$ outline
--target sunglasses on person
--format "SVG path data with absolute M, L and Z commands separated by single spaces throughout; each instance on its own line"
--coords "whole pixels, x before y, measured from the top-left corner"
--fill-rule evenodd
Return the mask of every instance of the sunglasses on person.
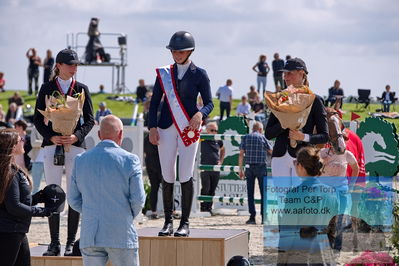
M 208 131 L 217 133 L 217 130 L 215 129 L 211 129 Z

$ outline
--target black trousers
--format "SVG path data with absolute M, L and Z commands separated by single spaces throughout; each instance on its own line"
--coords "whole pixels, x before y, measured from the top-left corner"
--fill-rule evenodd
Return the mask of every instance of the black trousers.
M 155 171 L 151 169 L 153 169 L 153 167 L 147 167 L 147 171 L 149 178 L 151 187 L 150 196 L 150 201 L 151 209 L 154 213 L 157 209 L 158 193 L 160 185 L 162 182 L 162 173 L 159 171 L 161 170 L 160 168 Z
M 35 88 L 35 94 L 39 93 L 38 92 L 38 85 L 39 71 L 34 71 L 28 70 L 28 94 L 31 95 L 32 95 L 33 91 L 32 90 L 32 84 L 34 80 L 35 85 L 34 90 Z
M 227 119 L 230 115 L 230 113 L 231 107 L 230 102 L 220 102 L 220 120 L 224 119 L 223 118 L 224 112 L 225 110 L 226 112 Z
M 202 172 L 201 173 L 201 184 L 202 186 L 201 191 L 201 195 L 203 195 L 214 196 L 216 188 L 217 188 L 220 177 L 220 172 L 206 171 Z M 213 203 L 211 202 L 201 202 L 201 210 L 206 211 L 210 211 L 212 208 Z
M 25 233 L 0 233 L 0 261 L 1 265 L 8 266 L 31 266 L 30 257 L 30 252 L 29 245 L 27 237 Z
M 51 70 L 49 69 L 45 69 L 43 75 L 43 83 L 49 82 L 51 75 Z
M 280 90 L 282 90 L 286 87 L 285 84 L 283 77 L 283 75 L 273 75 L 275 85 L 276 89 L 278 85 L 280 86 Z

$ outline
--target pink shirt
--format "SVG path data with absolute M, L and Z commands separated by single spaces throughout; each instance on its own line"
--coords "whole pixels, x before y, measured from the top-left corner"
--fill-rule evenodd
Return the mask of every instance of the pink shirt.
M 328 185 L 335 186 L 346 185 L 348 184 L 348 180 L 346 176 L 346 173 L 348 165 L 357 163 L 356 159 L 352 152 L 346 150 L 344 154 L 338 155 L 334 153 L 332 149 L 328 148 L 323 148 L 320 152 L 321 157 L 324 162 L 324 167 L 323 172 L 321 176 L 326 178 L 322 178 L 322 182 Z M 328 178 L 329 177 L 337 177 L 335 178 Z

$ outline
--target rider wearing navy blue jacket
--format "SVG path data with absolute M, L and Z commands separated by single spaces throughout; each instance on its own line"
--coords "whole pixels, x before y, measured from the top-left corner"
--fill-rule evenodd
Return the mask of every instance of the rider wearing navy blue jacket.
M 178 68 L 176 62 L 173 69 L 177 69 L 174 73 L 176 82 L 177 91 L 181 101 L 189 117 L 192 118 L 198 111 L 202 113 L 204 119 L 210 114 L 214 106 L 212 100 L 212 96 L 208 76 L 205 70 L 196 66 L 193 62 L 191 62 L 188 69 L 181 80 L 178 80 Z M 165 129 L 171 126 L 173 122 L 169 108 L 166 103 L 162 105 L 159 120 L 157 118 L 157 111 L 163 95 L 163 92 L 157 77 L 154 87 L 149 112 L 149 128 L 157 127 Z M 204 105 L 199 111 L 197 107 L 197 98 L 199 93 L 201 95 Z
M 158 236 L 169 236 L 173 234 L 173 223 L 172 218 L 174 197 L 173 196 L 173 190 L 176 177 L 175 166 L 177 155 L 179 153 L 179 179 L 182 195 L 181 202 L 182 214 L 179 227 L 173 235 L 179 237 L 185 237 L 189 236 L 189 219 L 194 191 L 192 176 L 193 176 L 195 157 L 199 142 L 195 141 L 187 146 L 183 142 L 179 133 L 183 130 L 174 125 L 171 110 L 163 90 L 165 85 L 162 81 L 159 75 L 155 83 L 149 111 L 149 127 L 150 131 L 149 138 L 150 142 L 154 145 L 158 145 L 159 155 L 163 180 L 162 187 L 164 211 L 165 215 L 165 223 Z M 203 120 L 210 114 L 213 108 L 211 90 L 208 76 L 205 70 L 194 65 L 189 58 L 195 47 L 194 37 L 188 32 L 184 31 L 179 31 L 173 35 L 167 47 L 170 51 L 175 62 L 170 73 L 173 74 L 172 80 L 175 85 L 175 91 L 180 100 L 181 105 L 188 115 L 188 129 L 192 132 L 199 129 Z M 199 110 L 197 106 L 197 98 L 200 93 L 204 106 Z M 179 108 L 173 106 L 174 117 L 182 113 Z M 166 89 L 172 90 L 167 83 Z M 164 96 L 162 104 L 161 101 Z

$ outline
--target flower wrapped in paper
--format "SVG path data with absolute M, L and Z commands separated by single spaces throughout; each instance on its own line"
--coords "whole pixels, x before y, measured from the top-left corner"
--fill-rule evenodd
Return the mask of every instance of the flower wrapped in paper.
M 268 92 L 265 93 L 265 98 L 267 106 L 276 117 L 279 121 L 283 129 L 287 129 L 298 130 L 302 129 L 305 125 L 314 101 L 316 96 L 307 86 L 303 86 L 299 88 L 294 88 L 293 86 L 289 86 L 289 87 L 281 92 L 274 93 Z M 290 146 L 294 148 L 297 146 L 296 140 L 290 140 Z
M 52 122 L 52 130 L 65 136 L 68 136 L 73 134 L 80 117 L 82 114 L 82 109 L 84 104 L 85 98 L 84 90 L 79 94 L 75 94 L 74 97 L 61 95 L 62 94 L 56 95 L 46 96 L 46 110 L 38 110 L 45 118 Z M 65 151 L 70 151 L 70 145 L 64 145 Z

